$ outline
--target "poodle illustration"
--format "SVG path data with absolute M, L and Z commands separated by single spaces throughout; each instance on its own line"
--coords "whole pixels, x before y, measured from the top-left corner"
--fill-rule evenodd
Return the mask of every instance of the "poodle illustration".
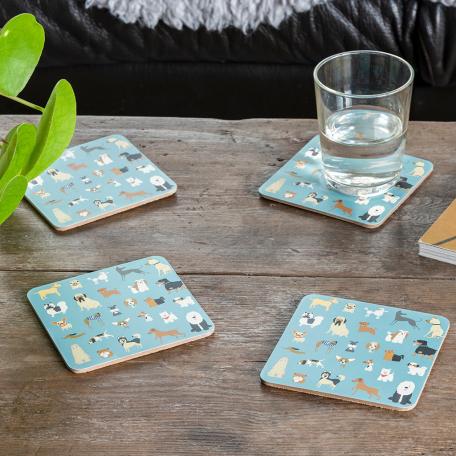
M 360 218 L 360 219 L 370 223 L 373 223 L 377 222 L 378 218 L 382 215 L 385 210 L 385 207 L 380 205 L 376 205 L 376 206 L 371 207 L 366 213 L 358 217 Z

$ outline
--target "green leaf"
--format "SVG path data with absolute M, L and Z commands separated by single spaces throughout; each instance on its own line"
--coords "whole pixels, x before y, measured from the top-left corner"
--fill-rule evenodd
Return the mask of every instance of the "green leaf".
M 0 93 L 9 96 L 17 96 L 24 88 L 31 76 L 40 58 L 44 45 L 45 37 L 43 27 L 36 21 L 34 16 L 30 14 L 21 14 L 8 21 L 0 31 Z
M 23 169 L 31 154 L 36 141 L 36 127 L 32 124 L 25 123 L 19 125 L 11 130 L 6 139 L 7 142 L 6 149 L 0 159 L 0 193 L 2 189 L 14 176 L 22 174 Z
M 23 176 L 16 176 L 10 180 L 3 191 L 0 196 L 0 224 L 2 224 L 14 211 L 19 205 L 24 195 L 27 188 L 27 179 Z
M 69 144 L 73 135 L 76 123 L 76 99 L 72 88 L 69 82 L 65 80 L 60 80 L 54 88 L 48 101 L 38 126 L 36 142 L 29 161 L 23 173 L 30 181 L 46 170 L 62 153 Z

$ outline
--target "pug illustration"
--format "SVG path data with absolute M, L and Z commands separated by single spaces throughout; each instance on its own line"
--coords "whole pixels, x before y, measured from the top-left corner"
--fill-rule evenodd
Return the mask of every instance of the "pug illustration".
M 403 381 L 398 385 L 394 394 L 390 397 L 388 399 L 395 403 L 399 403 L 403 405 L 411 404 L 411 398 L 415 388 L 415 384 L 410 381 Z
M 212 327 L 206 321 L 199 313 L 195 311 L 191 311 L 186 314 L 186 319 L 189 324 L 190 324 L 191 328 L 191 332 L 201 332 L 201 331 L 210 329 Z

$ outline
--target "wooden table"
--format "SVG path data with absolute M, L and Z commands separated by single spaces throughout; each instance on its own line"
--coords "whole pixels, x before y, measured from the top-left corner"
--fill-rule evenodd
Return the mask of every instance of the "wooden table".
M 302 296 L 307 293 L 320 292 L 443 314 L 456 322 L 456 267 L 417 256 L 417 240 L 456 195 L 455 124 L 443 123 L 410 123 L 408 150 L 435 162 L 434 174 L 382 229 L 373 231 L 259 198 L 257 190 L 261 183 L 297 151 L 317 131 L 315 120 L 259 120 L 229 121 L 194 119 L 79 117 L 74 144 L 120 131 L 179 183 L 178 195 L 62 234 L 51 230 L 25 201 L 12 218 L 0 228 L 0 392 L 0 438 L 2 455 L 226 455 L 455 455 L 456 424 L 455 333 L 451 330 L 418 407 L 409 413 L 400 413 L 266 387 L 259 382 L 259 372 Z M 80 273 L 147 256 L 160 254 L 168 258 L 216 323 L 216 334 L 207 339 L 87 374 L 76 375 L 67 370 L 27 302 L 26 291 L 32 287 Z M 2 134 L 28 116 L 2 116 Z

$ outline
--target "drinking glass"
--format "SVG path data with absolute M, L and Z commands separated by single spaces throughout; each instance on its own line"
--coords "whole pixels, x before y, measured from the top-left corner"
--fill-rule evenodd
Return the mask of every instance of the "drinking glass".
M 371 196 L 384 193 L 398 181 L 402 166 L 402 158 L 405 147 L 413 82 L 414 71 L 410 64 L 400 57 L 380 51 L 359 50 L 333 55 L 320 62 L 314 70 L 315 91 L 322 155 L 323 172 L 328 185 L 345 194 Z

